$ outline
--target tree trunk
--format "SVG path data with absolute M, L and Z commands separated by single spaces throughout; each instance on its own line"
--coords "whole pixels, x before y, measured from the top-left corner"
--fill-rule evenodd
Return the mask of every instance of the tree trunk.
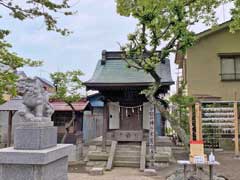
M 149 89 L 143 91 L 143 95 L 144 93 L 147 99 L 148 99 L 151 104 L 155 105 L 160 112 L 169 122 L 172 128 L 177 134 L 183 143 L 187 151 L 188 149 L 189 151 L 189 140 L 187 135 L 184 129 L 180 127 L 179 119 L 178 119 L 170 114 L 163 106 L 159 100 L 155 97 L 155 95 L 160 86 L 160 83 L 155 82 Z
M 69 133 L 69 129 L 74 122 L 74 121 L 76 118 L 76 111 L 71 103 L 66 103 L 71 107 L 72 111 L 72 116 L 71 120 L 67 123 L 65 125 L 65 132 L 63 137 L 61 141 L 61 143 L 65 143 L 66 138 Z

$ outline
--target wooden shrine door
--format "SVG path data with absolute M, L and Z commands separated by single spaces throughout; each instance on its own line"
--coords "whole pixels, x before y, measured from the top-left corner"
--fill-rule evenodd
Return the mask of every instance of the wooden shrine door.
M 139 107 L 135 108 L 129 108 L 121 107 L 120 114 L 120 129 L 123 130 L 133 130 L 131 131 L 138 130 L 142 130 L 142 108 Z

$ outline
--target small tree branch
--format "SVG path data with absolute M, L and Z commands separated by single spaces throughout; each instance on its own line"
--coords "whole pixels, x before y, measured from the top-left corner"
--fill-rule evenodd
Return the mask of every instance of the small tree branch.
M 149 72 L 156 82 L 159 83 L 161 82 L 161 78 L 157 73 L 155 70 L 153 70 Z
M 158 39 L 160 38 L 158 38 L 155 30 L 151 29 L 151 31 L 153 35 L 154 42 L 153 43 L 153 48 L 148 52 L 151 54 L 152 54 L 156 51 L 157 47 L 159 44 Z
M 141 44 L 143 47 L 142 52 L 145 52 L 147 50 L 146 47 L 146 26 L 143 22 L 142 25 L 142 29 L 141 40 Z
M 71 104 L 73 103 L 65 102 L 66 103 L 71 107 L 72 111 L 72 117 L 70 121 L 65 124 L 65 133 L 61 141 L 61 143 L 65 143 L 66 138 L 69 133 L 69 129 L 74 122 L 76 118 L 76 111 L 73 105 Z
M 124 60 L 127 64 L 128 66 L 134 68 L 138 70 L 142 70 L 142 67 L 138 66 L 135 64 L 130 63 L 129 60 L 125 59 Z

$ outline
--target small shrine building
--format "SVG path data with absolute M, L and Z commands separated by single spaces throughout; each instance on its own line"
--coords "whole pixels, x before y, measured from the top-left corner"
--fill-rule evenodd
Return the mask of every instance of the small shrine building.
M 122 51 L 107 51 L 103 50 L 101 59 L 98 62 L 93 75 L 92 78 L 85 83 L 87 90 L 97 90 L 103 97 L 104 104 L 103 123 L 103 145 L 108 140 L 114 140 L 120 142 L 140 142 L 148 137 L 149 123 L 149 116 L 150 104 L 146 98 L 141 92 L 143 90 L 149 87 L 154 80 L 151 76 L 143 71 L 139 71 L 128 67 L 126 61 L 122 59 Z M 170 86 L 174 83 L 171 76 L 170 62 L 167 58 L 165 61 L 157 65 L 156 70 L 161 78 L 162 85 L 157 93 L 165 95 L 170 90 Z

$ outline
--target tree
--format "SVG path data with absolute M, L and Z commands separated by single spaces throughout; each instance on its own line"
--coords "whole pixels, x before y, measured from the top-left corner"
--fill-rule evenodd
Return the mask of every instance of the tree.
M 0 0 L 0 8 L 4 8 L 8 10 L 9 10 L 9 16 L 22 21 L 22 20 L 38 18 L 42 17 L 44 20 L 46 27 L 48 31 L 55 31 L 61 33 L 62 35 L 66 35 L 70 33 L 71 32 L 67 29 L 58 27 L 57 23 L 58 23 L 57 19 L 55 16 L 59 14 L 62 14 L 66 16 L 72 15 L 74 12 L 70 11 L 70 7 L 71 8 L 69 4 L 70 0 L 62 0 L 56 1 L 61 3 L 57 3 L 53 0 L 32 0 L 20 1 L 20 2 L 16 0 Z
M 170 97 L 170 102 L 174 105 L 174 109 L 172 113 L 174 115 L 172 116 L 178 117 L 179 122 L 181 129 L 182 127 L 188 136 L 189 134 L 189 129 L 188 116 L 189 110 L 188 112 L 189 107 L 193 105 L 195 102 L 196 101 L 194 97 L 185 95 L 184 91 L 185 87 L 185 84 L 182 84 L 180 88 L 179 87 L 178 92 Z
M 84 74 L 79 70 L 74 70 L 76 71 L 59 72 L 51 73 L 50 76 L 53 82 L 56 89 L 56 93 L 51 97 L 51 99 L 63 101 L 64 102 L 70 106 L 72 110 L 72 117 L 65 125 L 65 133 L 61 141 L 63 144 L 69 132 L 69 129 L 74 122 L 74 121 L 76 118 L 76 111 L 73 105 L 74 102 L 78 102 L 81 98 L 80 91 L 83 86 L 82 82 L 80 79 L 80 77 Z
M 9 16 L 22 21 L 28 19 L 33 19 L 43 17 L 46 27 L 48 31 L 55 31 L 63 35 L 67 35 L 71 32 L 67 29 L 58 27 L 57 22 L 58 24 L 57 18 L 54 16 L 57 14 L 62 14 L 67 16 L 73 14 L 73 12 L 69 11 L 70 7 L 69 0 L 62 0 L 62 2 L 58 4 L 53 0 L 36 0 L 22 1 L 20 2 L 16 0 L 0 0 L 0 9 L 7 9 L 9 12 Z M 4 102 L 3 97 L 4 94 L 8 94 L 13 96 L 16 95 L 16 82 L 18 78 L 15 72 L 17 69 L 26 65 L 33 66 L 38 66 L 42 64 L 42 62 L 29 59 L 18 56 L 18 55 L 9 49 L 13 46 L 4 39 L 11 32 L 8 30 L 0 29 L 0 79 L 1 79 L 0 86 L 0 103 Z M 1 15 L 0 13 L 0 18 L 4 18 Z
M 10 32 L 5 30 L 0 30 L 0 66 L 1 64 L 0 71 L 0 104 L 4 102 L 3 95 L 7 94 L 11 96 L 15 96 L 16 94 L 16 82 L 18 78 L 17 74 L 16 76 L 16 71 L 17 69 L 26 65 L 33 66 L 38 66 L 42 64 L 42 62 L 40 61 L 35 61 L 25 58 L 23 58 L 19 56 L 15 53 L 10 52 L 9 49 L 12 46 L 4 40 L 4 37 Z
M 152 86 L 145 90 L 143 92 L 150 102 L 156 106 L 160 111 L 169 121 L 172 127 L 185 145 L 187 148 L 189 142 L 186 133 L 179 123 L 178 119 L 169 114 L 162 106 L 157 97 L 158 96 L 157 92 L 161 85 L 161 79 L 155 69 L 156 65 L 164 61 L 171 53 L 175 53 L 178 51 L 185 53 L 186 49 L 192 46 L 196 38 L 194 33 L 190 29 L 191 26 L 200 22 L 210 25 L 216 25 L 217 19 L 215 9 L 221 5 L 222 3 L 233 2 L 235 5 L 231 12 L 233 20 L 231 26 L 232 31 L 238 30 L 240 27 L 240 0 L 160 0 L 116 0 L 117 11 L 120 15 L 128 17 L 131 16 L 137 19 L 139 23 L 137 24 L 136 31 L 128 35 L 128 43 L 121 47 L 125 54 L 124 58 L 129 67 L 139 70 L 143 70 L 151 75 L 155 81 Z

